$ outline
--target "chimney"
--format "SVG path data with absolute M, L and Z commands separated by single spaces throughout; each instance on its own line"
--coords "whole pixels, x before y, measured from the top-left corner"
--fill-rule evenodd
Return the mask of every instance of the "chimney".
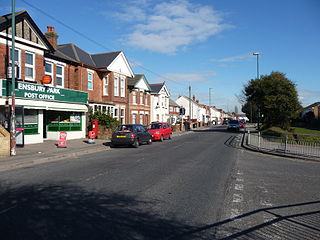
M 55 49 L 57 49 L 57 40 L 59 36 L 58 35 L 55 31 L 55 28 L 52 26 L 47 26 L 47 33 L 46 31 L 45 35 L 47 39 L 53 47 Z
M 199 103 L 199 100 L 196 100 L 196 103 Z
M 192 99 L 193 99 L 194 102 L 195 100 L 195 96 L 194 94 Z

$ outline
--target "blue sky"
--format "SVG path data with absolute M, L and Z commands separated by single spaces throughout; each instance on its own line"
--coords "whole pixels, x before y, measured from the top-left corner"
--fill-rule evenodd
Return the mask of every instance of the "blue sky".
M 91 54 L 119 50 L 124 50 L 136 74 L 144 73 L 150 83 L 166 81 L 173 98 L 188 94 L 188 86 L 192 85 L 192 93 L 204 104 L 209 104 L 209 87 L 211 91 L 213 105 L 228 111 L 233 111 L 236 105 L 240 106 L 236 96 L 240 94 L 244 84 L 256 76 L 256 57 L 251 54 L 256 51 L 260 52 L 260 74 L 269 74 L 273 71 L 284 72 L 289 79 L 296 83 L 301 103 L 305 106 L 320 100 L 320 0 L 197 0 L 170 0 L 166 1 L 146 0 L 130 0 L 126 1 L 96 0 L 52 0 L 48 1 L 28 0 L 16 0 L 16 10 L 27 10 L 40 29 L 45 32 L 48 25 L 54 26 L 59 36 L 58 43 L 74 43 Z M 0 0 L 0 12 L 3 16 L 11 11 L 11 0 Z M 79 35 L 75 31 L 79 32 L 98 43 L 97 44 Z M 26 3 L 38 7 L 36 9 Z

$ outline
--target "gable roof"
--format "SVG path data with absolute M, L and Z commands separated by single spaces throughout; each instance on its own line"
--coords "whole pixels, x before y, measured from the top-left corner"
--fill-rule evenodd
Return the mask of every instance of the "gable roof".
M 128 87 L 135 88 L 133 87 L 137 87 L 137 86 L 141 80 L 142 81 L 143 81 L 147 87 L 149 92 L 151 92 L 151 88 L 150 85 L 147 80 L 144 74 L 135 74 L 133 78 L 128 78 Z
M 170 98 L 169 101 L 169 106 L 176 107 L 180 107 L 180 105 L 178 105 L 175 101 Z
M 114 52 L 106 53 L 96 54 L 92 54 L 91 56 L 94 62 L 97 67 L 106 67 L 110 65 L 116 58 L 121 52 L 122 51 L 118 51 Z
M 91 66 L 96 66 L 90 54 L 78 47 L 72 43 L 67 43 L 69 44 L 62 44 L 57 46 L 57 50 L 78 62 L 84 63 Z
M 320 105 L 320 102 L 316 102 L 304 108 L 305 109 L 309 109 L 317 106 Z
M 191 102 L 201 107 L 203 106 L 200 106 L 204 104 L 199 104 L 201 103 L 197 102 L 194 100 L 186 96 L 179 96 L 179 98 L 178 99 L 183 97 L 184 98 L 188 100 L 189 102 L 191 99 Z
M 154 93 L 158 94 L 161 90 L 165 83 L 164 82 L 162 83 L 150 84 L 151 92 Z
M 15 20 L 16 24 L 24 20 L 24 19 L 28 21 L 29 24 L 31 24 L 32 28 L 33 29 L 44 44 L 47 49 L 52 52 L 54 52 L 54 48 L 53 47 L 44 35 L 36 24 L 32 19 L 28 13 L 27 11 L 21 11 L 15 13 Z M 6 15 L 0 16 L 0 32 L 12 26 L 12 15 L 11 13 Z

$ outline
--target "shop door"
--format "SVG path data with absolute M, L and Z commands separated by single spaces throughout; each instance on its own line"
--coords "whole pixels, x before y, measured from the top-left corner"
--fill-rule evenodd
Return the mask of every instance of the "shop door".
M 47 137 L 47 125 L 48 121 L 47 116 L 47 110 L 43 110 L 43 138 L 46 139 Z

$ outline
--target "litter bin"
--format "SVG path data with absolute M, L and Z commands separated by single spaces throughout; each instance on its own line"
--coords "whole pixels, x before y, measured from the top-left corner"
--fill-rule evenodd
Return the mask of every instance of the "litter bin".
M 20 147 L 24 147 L 24 128 L 16 128 L 16 146 Z

